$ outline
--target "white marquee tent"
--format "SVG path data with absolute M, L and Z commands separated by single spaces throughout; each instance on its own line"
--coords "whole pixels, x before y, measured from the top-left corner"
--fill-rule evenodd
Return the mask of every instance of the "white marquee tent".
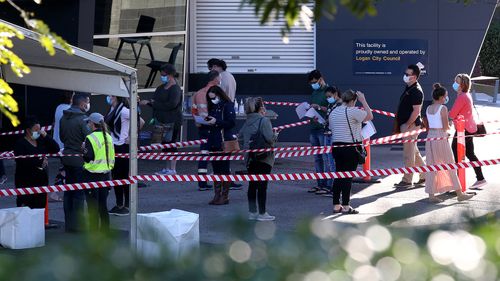
M 16 76 L 8 65 L 0 65 L 0 76 L 9 83 L 13 83 L 41 87 L 84 92 L 95 94 L 112 95 L 130 98 L 131 112 L 137 113 L 137 74 L 136 69 L 73 46 L 74 54 L 69 56 L 60 46 L 56 46 L 56 54 L 52 57 L 41 47 L 39 40 L 39 34 L 28 29 L 0 20 L 1 23 L 11 26 L 24 34 L 24 40 L 14 39 L 13 51 L 18 55 L 31 70 L 31 73 L 20 77 Z M 130 175 L 137 175 L 137 114 L 131 114 L 130 123 Z M 130 241 L 134 248 L 136 244 L 137 196 L 137 185 L 133 184 L 130 190 L 130 206 L 131 218 Z

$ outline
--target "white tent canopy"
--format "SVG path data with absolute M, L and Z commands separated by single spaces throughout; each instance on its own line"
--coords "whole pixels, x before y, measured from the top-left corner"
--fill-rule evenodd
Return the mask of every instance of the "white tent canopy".
M 67 55 L 63 48 L 57 45 L 55 46 L 56 54 L 52 57 L 44 50 L 39 41 L 39 34 L 28 29 L 0 20 L 0 23 L 10 26 L 18 30 L 24 34 L 25 40 L 13 39 L 13 50 L 30 69 L 31 73 L 18 78 L 8 65 L 0 65 L 0 76 L 9 83 L 65 90 L 118 96 L 130 98 L 130 113 L 137 113 L 137 74 L 136 69 L 73 46 L 71 46 L 74 51 L 74 55 Z M 130 119 L 130 175 L 137 175 L 137 114 L 131 114 Z M 137 191 L 135 183 L 130 190 L 131 224 L 130 235 L 132 246 L 135 247 L 136 237 Z

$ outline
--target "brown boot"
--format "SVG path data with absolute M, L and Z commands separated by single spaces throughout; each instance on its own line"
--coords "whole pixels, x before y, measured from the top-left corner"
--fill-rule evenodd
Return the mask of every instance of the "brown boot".
M 214 202 L 215 205 L 224 205 L 229 203 L 229 197 L 228 199 L 229 190 L 231 182 L 227 181 L 229 182 L 222 182 L 222 187 L 221 196 L 219 201 Z
M 219 202 L 221 198 L 221 189 L 222 183 L 220 182 L 214 182 L 214 196 L 212 200 L 207 204 L 212 205 L 220 205 L 215 203 L 218 202 Z

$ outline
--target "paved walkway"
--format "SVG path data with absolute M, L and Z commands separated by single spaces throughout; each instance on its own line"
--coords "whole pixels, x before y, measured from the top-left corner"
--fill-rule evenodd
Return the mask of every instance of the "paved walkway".
M 361 212 L 357 215 L 331 215 L 332 205 L 331 198 L 307 193 L 307 189 L 315 184 L 311 181 L 293 182 L 273 182 L 269 184 L 268 201 L 268 211 L 277 217 L 275 228 L 281 231 L 293 231 L 298 221 L 304 218 L 322 216 L 335 223 L 359 224 L 376 220 L 384 224 L 400 227 L 408 227 L 451 224 L 456 224 L 467 220 L 463 215 L 476 217 L 500 210 L 500 177 L 498 177 L 499 166 L 490 166 L 483 169 L 489 184 L 470 201 L 458 203 L 455 198 L 450 198 L 439 204 L 428 203 L 423 188 L 396 190 L 391 186 L 400 180 L 400 176 L 390 176 L 382 179 L 380 184 L 355 184 L 351 204 Z M 223 243 L 228 233 L 227 224 L 234 216 L 247 216 L 246 183 L 243 190 L 230 192 L 230 204 L 222 206 L 211 206 L 207 204 L 212 195 L 211 191 L 198 191 L 195 183 L 149 183 L 149 187 L 139 189 L 139 213 L 164 211 L 174 208 L 190 211 L 200 214 L 200 240 L 205 243 Z M 402 151 L 388 146 L 374 146 L 372 150 L 373 168 L 402 167 Z M 299 158 L 278 160 L 273 173 L 314 172 L 313 157 Z M 500 158 L 500 150 L 497 145 L 500 141 L 500 135 L 495 135 L 475 139 L 477 156 L 482 160 Z M 140 161 L 139 170 L 140 174 L 151 174 L 163 167 L 159 161 Z M 62 222 L 64 217 L 62 203 L 50 203 L 50 220 Z M 129 226 L 129 217 L 119 217 L 111 216 L 113 228 L 127 230 Z M 196 172 L 195 162 L 178 162 L 178 172 L 184 174 Z M 483 119 L 494 119 L 500 108 L 480 108 Z M 0 208 L 15 207 L 15 198 L 0 198 Z M 467 173 L 467 181 L 470 186 L 475 180 L 473 170 L 469 169 Z M 8 175 L 13 174 L 13 161 L 5 161 Z M 51 235 L 60 235 L 61 229 L 46 232 L 50 242 L 58 239 L 50 239 Z M 235 162 L 232 166 L 232 170 L 244 170 L 243 162 Z M 499 130 L 500 122 L 487 126 L 490 132 Z M 56 160 L 51 160 L 51 180 L 58 164 Z M 108 208 L 114 207 L 114 194 L 110 193 Z M 10 176 L 8 183 L 2 187 L 13 187 L 13 176 Z

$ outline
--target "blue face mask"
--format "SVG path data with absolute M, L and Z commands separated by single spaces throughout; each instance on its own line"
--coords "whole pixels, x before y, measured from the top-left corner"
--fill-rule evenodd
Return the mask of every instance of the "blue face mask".
M 169 79 L 169 77 L 167 76 L 161 76 L 160 78 L 163 84 L 164 82 L 164 84 L 168 83 Z
M 452 86 L 455 91 L 458 92 L 459 90 L 460 85 L 456 82 L 454 82 L 453 86 Z
M 446 96 L 444 102 L 444 104 L 447 104 L 449 101 L 449 96 Z
M 328 103 L 331 104 L 335 103 L 336 101 L 337 100 L 333 97 L 328 97 L 327 100 Z
M 108 105 L 112 105 L 112 100 L 110 96 L 106 96 L 106 101 Z
M 311 84 L 311 86 L 313 90 L 317 90 L 320 89 L 321 86 L 319 82 L 318 82 Z
M 33 140 L 37 140 L 40 136 L 40 133 L 37 131 L 36 131 L 32 133 L 32 138 Z

